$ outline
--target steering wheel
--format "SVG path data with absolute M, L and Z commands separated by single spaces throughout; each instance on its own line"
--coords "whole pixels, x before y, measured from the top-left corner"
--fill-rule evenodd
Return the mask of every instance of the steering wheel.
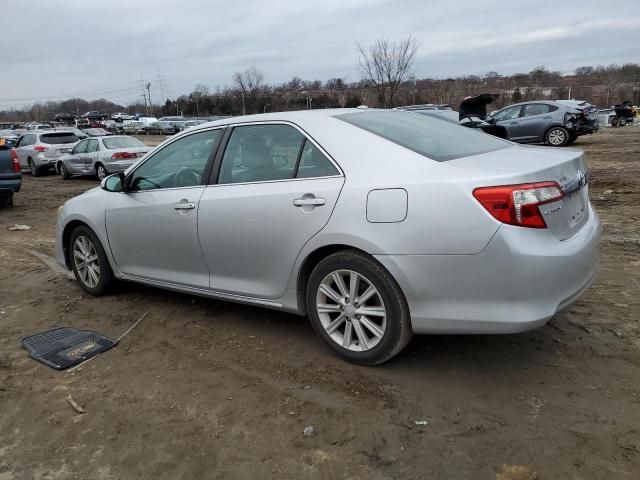
M 186 187 L 199 185 L 201 181 L 201 172 L 195 169 L 191 168 L 184 168 L 176 173 L 174 179 L 174 183 L 176 187 Z

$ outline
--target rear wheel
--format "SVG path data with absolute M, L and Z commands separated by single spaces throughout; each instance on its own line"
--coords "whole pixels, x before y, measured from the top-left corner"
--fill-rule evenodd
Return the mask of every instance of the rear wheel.
M 561 127 L 553 127 L 547 132 L 545 140 L 547 144 L 557 147 L 562 147 L 566 145 L 569 141 L 570 136 L 568 132 L 565 128 Z
M 107 175 L 108 177 L 108 172 L 104 166 L 104 165 L 100 164 L 100 163 L 96 165 L 96 174 L 99 180 L 102 181 Z
M 31 173 L 33 177 L 37 177 L 41 175 L 41 169 L 36 166 L 34 161 L 32 160 L 34 159 L 29 158 L 28 161 L 28 165 Z
M 320 261 L 311 274 L 307 285 L 306 298 L 308 312 L 315 332 L 331 350 L 347 361 L 363 365 L 375 365 L 385 362 L 400 352 L 412 337 L 412 333 L 408 308 L 402 292 L 396 282 L 385 269 L 371 258 L 361 253 L 345 250 L 331 255 Z
M 68 171 L 67 168 L 64 163 L 60 163 L 58 170 L 59 170 L 59 173 L 63 179 L 67 180 L 70 179 L 71 176 Z
M 114 280 L 113 272 L 109 264 L 108 259 L 104 250 L 96 236 L 88 227 L 80 226 L 75 229 L 72 233 L 69 242 L 68 249 L 72 267 L 76 279 L 84 291 L 95 296 L 100 296 L 107 292 Z
M 0 208 L 2 207 L 9 206 L 13 205 L 13 193 L 10 194 L 5 196 L 0 196 Z

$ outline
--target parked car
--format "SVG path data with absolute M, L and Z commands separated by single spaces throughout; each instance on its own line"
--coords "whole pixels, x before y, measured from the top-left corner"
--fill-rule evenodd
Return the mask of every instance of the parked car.
M 617 121 L 616 117 L 616 113 L 614 108 L 609 108 L 605 109 L 601 109 L 597 111 L 598 116 L 598 120 L 599 126 L 605 127 L 609 127 L 614 126 L 613 124 Z
M 134 135 L 139 135 L 144 134 L 145 123 L 138 121 L 125 121 L 122 125 L 122 130 L 121 130 L 123 134 Z
M 143 130 L 145 134 L 150 135 L 172 135 L 177 132 L 176 128 L 171 124 L 174 122 L 163 121 L 159 121 L 145 125 Z
M 128 136 L 106 136 L 87 139 L 78 143 L 69 154 L 63 156 L 58 159 L 56 169 L 64 179 L 68 179 L 75 175 L 95 175 L 101 180 L 110 174 L 124 171 L 148 152 L 152 150 L 152 147 L 148 147 L 135 138 Z
M 125 112 L 118 112 L 111 115 L 111 119 L 114 120 L 118 120 L 122 121 L 127 120 L 131 120 L 135 119 L 135 116 L 127 113 Z
M 75 116 L 72 114 L 67 112 L 63 112 L 55 115 L 55 117 L 54 117 L 56 121 L 65 122 L 72 122 L 75 120 Z
M 4 146 L 9 148 L 13 147 L 19 138 L 19 134 L 12 130 L 6 129 L 8 130 L 0 130 L 0 139 L 4 140 Z
M 90 137 L 89 136 L 85 131 L 75 127 L 60 127 L 55 130 L 58 131 L 66 131 L 74 133 L 78 138 L 78 139 L 82 139 Z
M 532 101 L 511 105 L 495 112 L 492 117 L 492 123 L 505 127 L 508 131 L 510 140 L 520 143 L 545 143 L 552 146 L 561 147 L 571 144 L 580 136 L 597 132 L 599 127 L 597 109 L 586 102 L 570 101 Z
M 33 123 L 26 126 L 26 130 L 32 131 L 33 130 L 41 130 L 52 129 L 51 125 L 47 124 L 46 124 Z
M 108 131 L 103 128 L 87 128 L 89 129 L 84 129 L 83 132 L 87 135 L 91 137 L 99 137 L 103 136 L 112 135 L 112 133 Z
M 18 158 L 21 169 L 29 169 L 34 177 L 39 176 L 48 170 L 54 169 L 58 158 L 62 155 L 71 151 L 74 146 L 80 139 L 76 134 L 70 131 L 60 130 L 47 130 L 40 132 L 36 131 L 27 133 L 20 137 L 15 146 L 15 150 Z
M 98 111 L 89 111 L 80 116 L 82 117 L 80 118 L 86 119 L 92 121 L 100 121 L 108 118 L 109 117 L 105 114 L 101 113 Z
M 20 191 L 22 179 L 19 163 L 15 152 L 12 148 L 12 143 L 8 142 L 4 137 L 0 137 L 0 207 L 13 204 L 13 198 L 14 194 Z
M 597 269 L 600 223 L 589 201 L 587 167 L 582 150 L 553 151 L 523 147 L 449 122 L 407 112 L 366 109 L 339 109 L 272 113 L 226 119 L 189 129 L 167 140 L 125 172 L 108 177 L 96 188 L 67 201 L 59 210 L 56 225 L 56 254 L 58 262 L 73 271 L 80 287 L 93 296 L 105 293 L 116 278 L 194 294 L 263 306 L 309 316 L 317 334 L 335 353 L 356 364 L 379 364 L 402 350 L 414 333 L 513 333 L 538 327 L 585 292 Z

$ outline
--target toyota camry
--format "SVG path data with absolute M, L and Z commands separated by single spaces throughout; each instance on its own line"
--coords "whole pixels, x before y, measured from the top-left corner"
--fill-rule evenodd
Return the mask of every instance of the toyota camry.
M 319 338 L 340 357 L 357 364 L 380 364 L 397 354 L 415 334 L 454 333 L 515 333 L 539 327 L 576 300 L 588 287 L 598 266 L 599 220 L 589 201 L 587 164 L 581 151 L 517 145 L 475 130 L 411 112 L 364 109 L 341 109 L 276 113 L 230 118 L 193 127 L 167 140 L 122 173 L 109 176 L 97 187 L 67 201 L 58 211 L 56 239 L 57 261 L 73 271 L 80 287 L 92 295 L 103 295 L 115 281 L 129 281 L 224 300 L 252 304 L 308 316 Z

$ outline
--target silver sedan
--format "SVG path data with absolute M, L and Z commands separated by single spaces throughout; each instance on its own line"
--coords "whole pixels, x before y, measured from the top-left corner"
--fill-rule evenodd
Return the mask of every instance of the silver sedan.
M 66 202 L 58 212 L 56 239 L 57 262 L 73 271 L 80 286 L 91 295 L 104 295 L 115 280 L 130 281 L 212 298 L 252 304 L 308 316 L 319 338 L 343 359 L 360 364 L 380 364 L 398 353 L 415 333 L 514 333 L 538 327 L 577 299 L 588 287 L 598 266 L 599 220 L 589 201 L 587 167 L 582 151 L 520 146 L 468 128 L 410 112 L 357 109 L 275 113 L 226 119 L 191 128 L 163 142 L 155 151 L 123 173 L 107 177 L 100 186 Z
M 56 165 L 56 170 L 64 179 L 68 179 L 75 175 L 95 175 L 101 180 L 110 174 L 124 171 L 136 162 L 152 149 L 135 138 L 128 136 L 113 136 L 109 136 L 89 138 L 81 141 L 72 149 L 70 153 L 59 158 Z

